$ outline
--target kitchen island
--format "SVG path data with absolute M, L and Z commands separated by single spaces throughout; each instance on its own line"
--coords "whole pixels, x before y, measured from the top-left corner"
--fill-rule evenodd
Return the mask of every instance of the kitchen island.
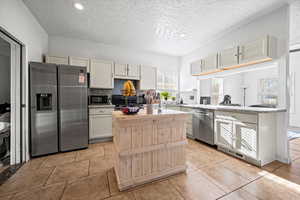
M 125 115 L 120 111 L 113 111 L 113 131 L 114 143 L 117 153 L 115 157 L 115 164 L 114 168 L 116 173 L 118 186 L 121 191 L 132 187 L 146 183 L 178 173 L 186 171 L 185 158 L 185 145 L 187 144 L 186 133 L 186 122 L 188 118 L 188 113 L 179 111 L 165 110 L 151 114 L 148 114 L 143 110 L 134 115 Z

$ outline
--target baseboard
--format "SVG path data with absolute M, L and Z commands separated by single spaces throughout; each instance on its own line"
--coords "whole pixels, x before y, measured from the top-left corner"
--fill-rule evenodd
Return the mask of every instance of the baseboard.
M 89 140 L 89 144 L 92 144 L 102 142 L 109 142 L 113 141 L 113 137 L 112 136 L 110 137 L 98 138 L 94 138 Z

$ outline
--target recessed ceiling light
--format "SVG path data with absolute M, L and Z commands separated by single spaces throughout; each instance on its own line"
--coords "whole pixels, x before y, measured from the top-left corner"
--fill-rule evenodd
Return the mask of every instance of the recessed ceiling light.
M 182 33 L 181 35 L 180 33 L 180 37 L 183 38 L 186 36 L 186 35 Z
M 84 8 L 84 6 L 80 3 L 74 3 L 74 7 L 79 10 L 83 10 Z

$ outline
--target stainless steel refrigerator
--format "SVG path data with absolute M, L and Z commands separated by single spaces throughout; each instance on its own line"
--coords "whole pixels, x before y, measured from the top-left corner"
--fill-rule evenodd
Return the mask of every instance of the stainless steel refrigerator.
M 30 121 L 30 147 L 31 156 L 36 156 L 45 155 L 62 151 L 69 151 L 88 147 L 88 116 L 87 93 L 87 75 L 86 68 L 82 67 L 31 62 L 29 65 L 30 73 Z

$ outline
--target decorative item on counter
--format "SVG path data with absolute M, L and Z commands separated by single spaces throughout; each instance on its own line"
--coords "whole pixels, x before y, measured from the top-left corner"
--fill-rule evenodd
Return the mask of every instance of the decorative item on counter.
M 145 95 L 146 105 L 147 103 L 146 108 L 147 114 L 153 114 L 153 104 L 160 104 L 160 94 L 155 91 L 156 90 L 147 90 Z
M 169 92 L 165 91 L 163 93 L 162 91 L 160 95 L 165 99 L 163 100 L 166 100 L 167 101 L 170 96 Z
M 173 96 L 171 97 L 172 101 L 175 101 L 177 99 L 175 98 L 177 97 Z
M 121 108 L 121 110 L 123 113 L 128 115 L 133 114 L 137 114 L 139 112 L 140 108 L 138 107 L 128 107 L 130 106 Z
M 131 80 L 128 80 L 124 83 L 122 92 L 123 96 L 134 96 L 136 95 L 136 91 L 134 86 Z

